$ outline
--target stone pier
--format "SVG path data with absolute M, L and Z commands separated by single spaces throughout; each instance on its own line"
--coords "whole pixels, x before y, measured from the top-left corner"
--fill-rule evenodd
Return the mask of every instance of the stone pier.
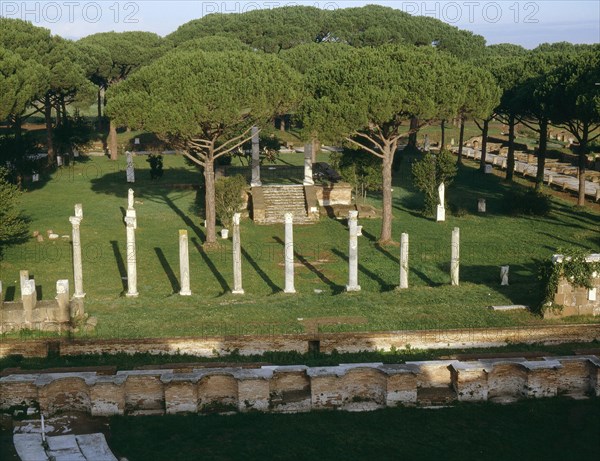
M 401 234 L 400 251 L 400 283 L 399 288 L 404 289 L 408 288 L 409 257 L 409 236 L 406 232 Z
M 31 279 L 26 281 L 24 285 L 22 285 L 22 298 L 24 314 L 24 320 L 26 324 L 30 324 L 33 320 L 33 310 L 36 306 L 37 302 L 37 293 L 35 284 L 35 280 Z
M 245 294 L 242 285 L 242 257 L 241 252 L 240 229 L 240 213 L 235 213 L 233 217 L 233 234 L 232 238 L 233 246 L 233 263 L 234 283 L 234 287 L 232 291 L 233 294 Z
M 296 293 L 294 282 L 294 254 L 293 231 L 293 213 L 286 213 L 285 216 L 285 286 L 284 293 Z
M 69 290 L 69 280 L 58 280 L 56 284 L 56 290 L 57 294 L 55 299 L 56 299 L 59 308 L 57 318 L 58 322 L 69 322 L 70 320 Z
M 29 280 L 29 271 L 27 270 L 21 270 L 19 274 L 20 288 L 21 296 L 22 300 L 25 292 L 25 287 Z
M 454 228 L 452 233 L 451 254 L 451 283 L 454 287 L 459 285 L 459 276 L 460 254 L 460 230 L 457 226 L 456 228 Z
M 304 151 L 304 178 L 303 185 L 308 186 L 314 185 L 313 174 L 312 156 L 313 144 L 310 142 L 305 144 Z
M 349 228 L 349 279 L 348 284 L 346 287 L 346 291 L 359 291 L 362 289 L 358 284 L 358 235 L 357 223 L 358 211 L 353 210 L 349 212 L 348 224 Z
M 127 249 L 126 253 L 127 265 L 127 286 L 128 288 L 126 296 L 131 297 L 138 297 L 137 284 L 136 249 L 135 236 L 135 230 L 137 226 L 137 222 L 135 210 L 132 210 L 131 216 L 126 216 L 125 221 L 127 233 Z
M 187 230 L 179 230 L 179 251 L 180 273 L 180 282 L 181 284 L 180 295 L 185 296 L 190 296 L 191 294 L 190 283 L 189 260 L 188 234 Z

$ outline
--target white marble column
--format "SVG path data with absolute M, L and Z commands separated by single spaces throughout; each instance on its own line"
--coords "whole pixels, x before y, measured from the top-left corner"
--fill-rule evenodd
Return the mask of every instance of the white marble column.
M 74 283 L 75 291 L 73 296 L 76 298 L 85 298 L 85 293 L 83 290 L 82 257 L 80 234 L 80 225 L 83 218 L 82 210 L 76 206 L 75 211 L 76 216 L 70 217 L 69 220 L 72 225 L 72 241 L 73 261 Z
M 296 293 L 294 282 L 294 254 L 293 231 L 293 213 L 285 213 L 285 286 L 284 293 Z
M 188 234 L 187 230 L 179 230 L 179 252 L 180 274 L 180 282 L 181 286 L 180 295 L 185 296 L 191 296 L 190 282 L 189 261 Z
M 310 142 L 305 144 L 304 151 L 304 178 L 303 185 L 307 186 L 308 185 L 314 185 L 312 165 L 312 152 L 313 146 Z
M 446 215 L 445 208 L 445 184 L 441 183 L 438 187 L 439 203 L 437 207 L 436 221 L 439 222 L 444 222 L 445 220 Z
M 131 216 L 126 216 L 125 219 L 127 235 L 127 249 L 126 253 L 127 265 L 127 284 L 128 290 L 126 294 L 127 297 L 138 297 L 137 284 L 136 248 L 135 235 L 135 230 L 137 226 L 135 213 L 135 209 Z
M 358 284 L 358 236 L 357 223 L 358 211 L 353 210 L 349 212 L 348 226 L 349 224 L 349 279 L 348 284 L 346 287 L 346 291 L 359 291 L 362 289 Z
M 409 255 L 409 236 L 406 232 L 401 234 L 400 251 L 400 282 L 399 289 L 408 289 Z
M 128 206 L 126 212 L 126 217 L 129 217 L 134 219 L 134 229 L 138 229 L 137 228 L 136 212 L 134 206 L 135 202 L 134 195 L 134 190 L 129 188 L 128 193 Z
M 454 287 L 459 285 L 459 276 L 460 254 L 460 230 L 457 226 L 456 228 L 454 228 L 452 233 L 451 264 L 451 283 Z
M 232 292 L 234 294 L 245 294 L 242 285 L 242 265 L 240 233 L 240 213 L 235 213 L 233 217 L 233 234 L 232 238 L 233 248 L 233 263 L 234 285 Z
M 252 170 L 251 187 L 259 187 L 263 185 L 260 178 L 260 153 L 259 134 L 259 130 L 255 125 L 252 129 Z

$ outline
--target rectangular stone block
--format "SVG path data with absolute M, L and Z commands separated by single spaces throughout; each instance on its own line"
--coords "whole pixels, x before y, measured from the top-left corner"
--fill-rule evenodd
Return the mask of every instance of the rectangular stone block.
M 313 409 L 335 409 L 342 406 L 347 395 L 345 395 L 339 385 L 339 379 L 335 376 L 313 376 L 311 379 L 311 400 Z
M 387 406 L 392 407 L 402 405 L 415 405 L 417 402 L 417 377 L 412 373 L 403 373 L 389 376 L 387 380 L 387 389 L 386 402 Z
M 125 413 L 135 415 L 147 415 L 164 414 L 165 408 L 165 403 L 164 386 L 160 379 L 160 372 L 148 373 L 129 374 L 125 382 Z
M 269 408 L 269 396 L 270 390 L 269 381 L 265 379 L 244 379 L 238 381 L 238 407 L 239 411 L 244 412 L 255 410 L 258 411 L 267 411 Z
M 304 370 L 300 371 L 283 370 L 274 372 L 272 379 L 270 381 L 270 408 L 276 412 L 297 412 L 310 411 L 311 405 L 311 398 L 310 381 Z
M 452 385 L 457 395 L 457 399 L 460 401 L 487 401 L 488 397 L 488 393 L 487 372 L 480 366 L 476 367 L 453 367 L 451 371 L 452 377 Z
M 124 415 L 125 411 L 125 397 L 124 386 L 111 382 L 97 382 L 90 387 L 91 409 L 92 416 L 103 416 Z
M 167 414 L 190 413 L 196 413 L 198 410 L 198 389 L 196 384 L 191 381 L 173 381 L 165 385 L 165 405 Z
M 527 376 L 526 396 L 530 398 L 534 398 L 553 397 L 557 395 L 557 386 L 556 382 L 558 373 L 556 369 L 548 367 L 549 368 L 538 368 L 529 370 Z

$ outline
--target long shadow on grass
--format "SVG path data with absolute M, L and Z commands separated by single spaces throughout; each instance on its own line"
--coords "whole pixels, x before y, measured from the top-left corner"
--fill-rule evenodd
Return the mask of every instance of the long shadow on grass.
M 363 229 L 362 232 L 363 236 L 365 236 L 369 241 L 373 243 L 374 247 L 376 250 L 396 264 L 399 264 L 399 258 L 398 258 L 394 256 L 386 250 L 380 245 L 378 243 L 376 237 L 372 234 L 368 232 Z
M 369 270 L 364 267 L 360 262 L 358 265 L 358 270 L 364 274 L 375 282 L 378 283 L 382 291 L 383 292 L 387 291 L 391 291 L 395 289 L 395 286 L 388 283 L 376 274 Z M 332 249 L 332 252 L 345 261 L 348 262 L 349 260 L 348 256 L 342 252 L 336 249 Z
M 117 265 L 118 270 L 120 277 L 124 293 L 127 289 L 127 283 L 125 282 L 126 274 L 126 270 L 123 258 L 120 251 L 119 246 L 117 241 L 110 241 Z
M 344 289 L 344 287 L 335 283 L 325 275 L 317 268 L 308 261 L 305 257 L 298 253 L 299 252 L 294 251 L 294 255 L 298 261 L 306 267 L 310 271 L 316 275 L 320 280 L 331 288 L 334 294 L 341 293 Z M 274 240 L 285 248 L 285 242 L 280 238 L 276 236 L 272 236 Z
M 164 271 L 168 278 L 173 290 L 173 293 L 178 293 L 181 288 L 179 284 L 178 280 L 176 276 L 168 262 L 161 248 L 154 247 L 154 249 Z
M 203 240 L 205 239 L 205 235 L 203 231 L 194 223 L 190 217 L 185 214 L 169 197 L 165 195 L 163 198 L 165 203 L 180 217 L 189 228 L 191 228 L 198 237 Z
M 283 290 L 274 283 L 269 277 L 260 267 L 258 264 L 242 246 L 241 251 L 243 256 L 250 264 L 257 273 L 263 280 L 271 289 L 274 294 Z
M 220 273 L 212 261 L 209 257 L 204 251 L 197 238 L 193 237 L 192 236 L 191 241 L 195 247 L 205 263 L 209 268 L 221 286 L 224 294 L 231 291 L 230 287 L 225 279 Z

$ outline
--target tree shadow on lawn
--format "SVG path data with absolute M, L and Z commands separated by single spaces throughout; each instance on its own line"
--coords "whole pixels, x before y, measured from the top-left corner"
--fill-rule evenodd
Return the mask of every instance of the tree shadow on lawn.
M 296 251 L 294 251 L 294 255 L 299 262 L 303 265 L 311 272 L 315 274 L 322 282 L 329 286 L 334 294 L 338 294 L 344 291 L 344 286 L 337 284 L 327 277 L 325 274 L 312 264 L 303 256 Z M 274 240 L 285 248 L 285 242 L 280 238 L 276 236 L 272 236 Z
M 221 287 L 222 291 L 221 295 L 225 294 L 231 291 L 230 287 L 225 279 L 221 274 L 216 267 L 213 262 L 203 249 L 197 238 L 193 237 L 190 240 L 202 258 L 204 262 L 211 271 L 219 283 Z

